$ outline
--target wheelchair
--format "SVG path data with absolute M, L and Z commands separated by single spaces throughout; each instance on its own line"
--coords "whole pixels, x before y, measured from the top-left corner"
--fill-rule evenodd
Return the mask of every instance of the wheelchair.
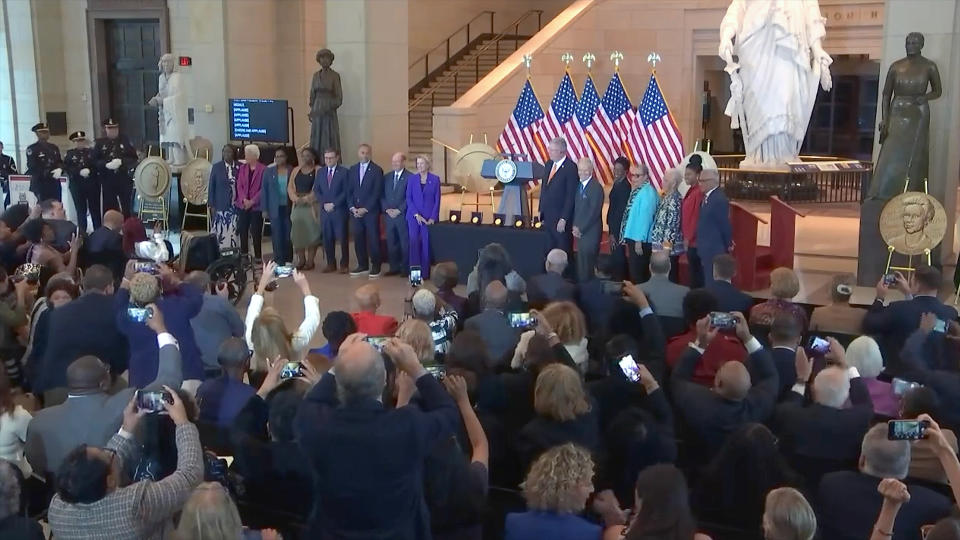
M 257 277 L 257 270 L 249 255 L 242 255 L 238 248 L 220 249 L 214 234 L 197 234 L 184 233 L 182 237 L 179 264 L 181 270 L 186 273 L 197 270 L 202 270 L 209 274 L 211 281 L 211 287 L 215 289 L 222 283 L 226 285 L 230 302 L 235 305 L 243 298 L 248 284 L 255 284 Z

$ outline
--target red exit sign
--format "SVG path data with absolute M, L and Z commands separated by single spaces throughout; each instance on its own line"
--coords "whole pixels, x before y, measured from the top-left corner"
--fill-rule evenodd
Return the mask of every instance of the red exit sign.
M 192 64 L 192 58 L 187 56 L 180 56 L 179 59 L 179 66 L 185 67 L 193 65 Z

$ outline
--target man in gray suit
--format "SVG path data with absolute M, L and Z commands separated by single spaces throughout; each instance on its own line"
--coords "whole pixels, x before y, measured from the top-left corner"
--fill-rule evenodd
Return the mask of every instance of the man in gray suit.
M 106 394 L 110 384 L 109 368 L 95 356 L 84 356 L 71 363 L 67 369 L 68 399 L 62 404 L 38 411 L 28 427 L 25 448 L 27 460 L 39 475 L 55 475 L 64 458 L 78 445 L 104 446 L 117 431 L 122 423 L 124 409 L 134 396 L 137 388 L 126 388 L 113 395 Z M 153 313 L 146 323 L 156 334 L 159 348 L 159 364 L 157 377 L 145 390 L 160 391 L 164 385 L 177 389 L 182 385 L 182 369 L 180 352 L 176 341 L 166 328 L 162 314 L 156 304 L 150 304 Z
M 568 265 L 568 256 L 564 250 L 555 247 L 547 255 L 545 265 L 546 273 L 531 277 L 527 284 L 526 291 L 529 304 L 535 308 L 541 308 L 550 302 L 559 301 L 575 301 L 576 291 L 576 286 L 562 276 Z
M 401 152 L 397 152 L 391 157 L 392 170 L 384 175 L 383 184 L 383 196 L 381 202 L 381 207 L 385 215 L 387 251 L 390 268 L 386 275 L 390 276 L 408 273 L 408 249 L 409 239 L 405 216 L 406 208 L 406 190 L 408 179 L 411 173 L 404 167 L 406 156 Z
M 670 258 L 666 251 L 656 251 L 651 255 L 649 267 L 651 276 L 649 280 L 639 285 L 649 300 L 657 315 L 665 317 L 683 317 L 683 299 L 689 291 L 688 287 L 676 284 L 669 280 L 669 274 L 671 270 Z
M 577 240 L 576 266 L 578 280 L 582 282 L 587 281 L 593 277 L 599 250 L 602 231 L 602 209 L 605 195 L 602 186 L 594 177 L 594 164 L 590 158 L 584 157 L 579 160 L 578 165 L 579 182 L 575 196 L 572 234 Z
M 512 356 L 513 351 L 519 339 L 517 330 L 511 327 L 504 311 L 508 301 L 508 291 L 505 285 L 499 281 L 492 281 L 487 286 L 484 292 L 484 310 L 466 320 L 464 328 L 478 333 L 487 346 L 491 362 L 488 368 L 493 370 L 509 360 L 508 355 Z

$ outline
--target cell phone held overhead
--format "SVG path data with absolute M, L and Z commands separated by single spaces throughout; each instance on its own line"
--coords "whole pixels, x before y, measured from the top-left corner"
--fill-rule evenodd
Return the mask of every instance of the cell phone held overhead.
M 711 312 L 709 315 L 709 322 L 711 327 L 721 330 L 731 330 L 736 328 L 737 323 L 736 319 L 732 314 L 724 312 Z
M 167 391 L 153 391 L 137 390 L 135 398 L 137 408 L 150 414 L 167 414 L 163 403 L 171 405 L 174 403 L 172 395 Z
M 922 420 L 890 420 L 888 423 L 888 440 L 905 440 L 909 441 L 918 440 L 926 438 L 925 431 L 930 425 L 928 421 Z
M 414 265 L 410 267 L 409 280 L 411 287 L 420 287 L 422 284 L 422 271 L 420 266 Z
M 127 309 L 127 316 L 131 321 L 143 324 L 153 315 L 152 309 L 148 307 L 142 307 L 135 305 L 130 305 Z
M 521 329 L 529 329 L 535 327 L 537 323 L 536 317 L 531 312 L 515 312 L 508 314 L 508 322 L 512 328 Z
M 289 265 L 275 266 L 273 273 L 273 277 L 278 278 L 286 278 L 292 276 L 294 271 L 294 267 Z

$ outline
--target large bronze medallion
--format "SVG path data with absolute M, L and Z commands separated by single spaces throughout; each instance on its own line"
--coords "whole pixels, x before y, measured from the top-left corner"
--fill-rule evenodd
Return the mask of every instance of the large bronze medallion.
M 939 245 L 943 238 L 947 224 L 946 213 L 941 203 L 926 193 L 909 191 L 901 194 L 888 201 L 881 212 L 879 223 L 881 235 L 885 242 L 897 252 L 906 255 L 921 255 Z

